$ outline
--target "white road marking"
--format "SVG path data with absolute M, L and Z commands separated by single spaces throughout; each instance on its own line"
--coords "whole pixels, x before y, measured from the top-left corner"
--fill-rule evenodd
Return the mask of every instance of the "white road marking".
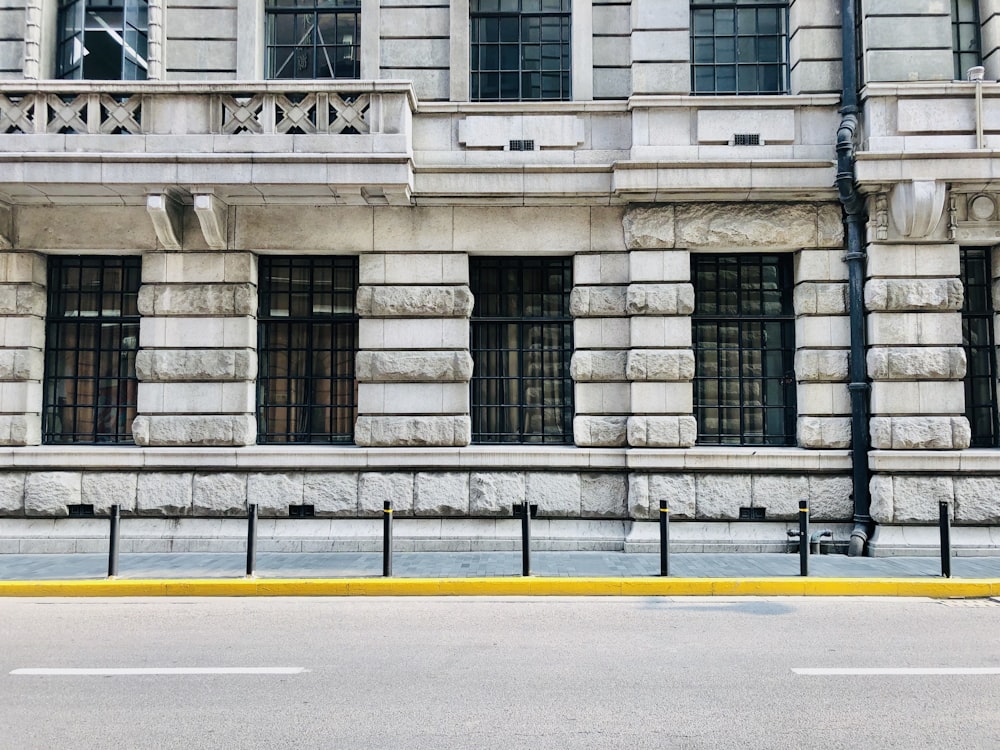
M 792 668 L 792 672 L 799 675 L 816 676 L 876 676 L 880 675 L 899 676 L 944 675 L 1000 675 L 1000 667 L 961 667 L 955 668 L 941 667 L 887 668 L 879 667 L 872 668 Z
M 158 667 L 149 668 L 24 668 L 12 670 L 10 675 L 55 676 L 124 676 L 147 675 L 278 675 L 299 674 L 308 671 L 304 668 L 296 667 L 185 667 L 180 668 Z

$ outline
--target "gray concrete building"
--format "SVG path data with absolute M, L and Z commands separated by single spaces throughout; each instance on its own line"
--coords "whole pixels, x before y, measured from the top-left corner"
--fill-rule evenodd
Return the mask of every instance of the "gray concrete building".
M 116 503 L 131 517 L 123 549 L 222 549 L 239 544 L 248 503 L 264 515 L 262 550 L 376 549 L 384 499 L 395 503 L 403 549 L 517 549 L 513 503 L 538 504 L 537 541 L 548 549 L 645 549 L 655 542 L 660 500 L 670 505 L 676 549 L 784 549 L 801 501 L 851 554 L 933 553 L 940 502 L 949 503 L 959 551 L 1000 552 L 1000 465 L 995 334 L 1000 303 L 1000 0 L 217 0 L 3 0 L 0 17 L 0 551 L 100 550 L 105 527 L 96 519 Z

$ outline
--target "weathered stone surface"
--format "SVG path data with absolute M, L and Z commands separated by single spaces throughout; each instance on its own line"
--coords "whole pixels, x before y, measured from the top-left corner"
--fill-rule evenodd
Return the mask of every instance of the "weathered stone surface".
M 462 382 L 470 380 L 473 369 L 473 362 L 470 354 L 465 351 L 364 351 L 358 352 L 355 362 L 355 371 L 357 379 L 362 382 Z
M 627 444 L 627 416 L 576 416 L 573 423 L 574 437 L 574 444 L 580 447 L 610 447 L 623 446 Z
M 617 519 L 626 517 L 627 509 L 628 483 L 626 474 L 606 473 L 581 473 L 580 478 L 581 506 L 581 516 L 587 518 L 604 518 Z
M 138 446 L 240 446 L 253 445 L 256 441 L 256 418 L 250 415 L 211 415 L 197 416 L 139 415 L 133 422 L 133 438 Z
M 937 521 L 939 514 L 939 502 L 944 501 L 954 504 L 954 485 L 951 477 L 897 475 L 892 477 L 893 523 L 905 523 L 916 522 L 927 523 Z
M 41 422 L 39 414 L 0 414 L 0 445 L 17 446 L 38 445 L 41 441 Z
M 655 207 L 629 208 L 625 213 L 623 220 L 626 247 L 630 249 L 668 249 L 674 247 L 675 231 L 673 206 L 659 206 Z
M 636 416 L 628 418 L 627 429 L 628 445 L 632 447 L 658 448 L 675 447 L 690 447 L 695 444 L 697 437 L 697 423 L 694 417 L 686 416 Z
M 2 472 L 0 476 L 0 513 L 7 516 L 16 515 L 22 515 L 24 511 L 25 472 Z
M 256 505 L 260 516 L 288 516 L 288 505 L 303 505 L 303 474 L 293 472 L 291 473 L 250 473 L 247 478 L 247 503 Z
M 81 504 L 81 474 L 77 472 L 33 472 L 26 475 L 24 485 L 24 511 L 26 516 L 68 516 L 67 506 Z
M 136 371 L 139 381 L 169 382 L 174 381 L 228 381 L 251 380 L 255 378 L 257 373 L 257 357 L 254 351 L 239 349 L 185 350 L 155 350 L 143 349 L 136 354 Z
M 247 475 L 240 473 L 232 473 L 214 472 L 212 473 L 195 473 L 193 478 L 192 509 L 194 515 L 217 516 L 241 516 L 247 513 Z
M 359 477 L 358 472 L 306 472 L 303 477 L 303 488 L 302 503 L 308 505 L 313 505 L 316 516 L 333 516 L 354 517 L 358 515 Z
M 888 348 L 871 348 L 867 353 L 866 360 L 870 378 L 877 380 L 953 380 L 965 378 L 967 366 L 965 351 L 959 347 L 910 347 Z
M 101 514 L 110 512 L 111 506 L 118 505 L 122 511 L 132 511 L 136 508 L 138 474 L 131 472 L 87 472 L 82 475 L 81 489 L 82 503 L 87 504 L 92 504 L 96 513 Z
M 206 315 L 239 316 L 255 315 L 257 311 L 257 291 L 255 285 L 245 284 L 146 284 L 140 287 L 137 303 L 140 314 L 146 316 L 197 316 Z
M 0 349 L 0 381 L 12 381 L 41 380 L 44 366 L 44 358 L 40 349 Z
M 627 287 L 621 286 L 582 286 L 573 288 L 570 298 L 570 312 L 575 317 L 625 317 Z
M 45 288 L 36 284 L 0 284 L 0 315 L 31 315 L 40 317 L 45 315 L 47 304 Z
M 627 378 L 631 381 L 657 381 L 670 382 L 691 380 L 695 373 L 695 364 L 694 353 L 689 349 L 653 349 L 649 350 L 633 349 L 628 352 L 626 368 Z
M 841 206 L 837 204 L 825 204 L 818 207 L 817 223 L 818 241 L 818 247 L 843 247 L 844 241 L 844 233 L 843 212 Z
M 581 510 L 581 487 L 580 474 L 576 473 L 550 472 L 529 472 L 526 476 L 526 502 L 538 505 L 538 515 L 542 517 L 579 517 Z
M 669 284 L 631 284 L 627 289 L 625 310 L 628 315 L 690 315 L 694 310 L 694 289 L 691 283 L 671 283 Z
M 848 350 L 833 350 L 801 349 L 795 352 L 794 371 L 799 382 L 837 382 L 847 380 L 849 375 L 848 368 Z
M 962 523 L 1000 525 L 1000 476 L 955 476 L 954 481 L 955 507 L 954 512 L 955 520 Z
M 413 510 L 415 516 L 463 516 L 469 514 L 470 502 L 470 478 L 467 472 L 418 472 L 415 479 Z
M 471 516 L 512 516 L 512 504 L 524 504 L 526 478 L 523 472 L 472 472 L 470 476 L 470 505 L 469 512 Z
M 844 283 L 828 283 L 808 282 L 797 285 L 793 292 L 793 303 L 794 309 L 798 315 L 844 315 L 848 313 L 848 285 Z
M 628 355 L 627 350 L 594 351 L 584 350 L 578 350 L 572 355 L 571 364 L 571 375 L 576 382 L 618 382 L 626 380 L 626 362 Z
M 892 477 L 888 475 L 874 475 L 869 483 L 870 503 L 870 515 L 875 522 L 881 524 L 889 524 L 893 523 L 894 514 Z
M 798 504 L 800 500 L 809 500 L 809 492 L 808 477 L 800 475 L 763 474 L 752 475 L 751 508 L 766 508 L 766 519 L 771 520 L 792 520 L 798 517 Z
M 810 518 L 818 522 L 846 522 L 852 520 L 854 511 L 853 496 L 853 483 L 850 476 L 830 476 L 814 475 L 808 477 L 809 487 L 809 498 Z
M 952 278 L 929 279 L 872 279 L 866 283 L 864 293 L 866 309 L 870 311 L 938 311 L 961 310 L 964 298 L 964 290 L 960 280 Z
M 382 517 L 384 510 L 384 501 L 392 501 L 394 514 L 409 515 L 413 513 L 414 477 L 413 473 L 395 472 L 391 473 L 365 472 L 360 475 L 358 487 L 358 503 L 360 515 Z
M 971 441 L 971 431 L 967 417 L 873 417 L 870 421 L 870 431 L 872 447 L 876 449 L 898 449 L 902 450 L 915 449 L 955 450 L 968 448 Z
M 357 314 L 363 317 L 445 317 L 468 317 L 471 313 L 473 305 L 473 298 L 468 286 L 361 286 L 358 290 L 356 301 Z
M 698 519 L 713 520 L 733 520 L 738 519 L 740 507 L 750 507 L 752 492 L 752 480 L 750 474 L 728 475 L 705 474 L 696 476 L 696 511 Z
M 696 489 L 695 476 L 691 474 L 670 473 L 666 474 L 648 474 L 632 473 L 629 478 L 628 497 L 629 515 L 638 520 L 648 519 L 657 520 L 659 516 L 659 504 L 661 499 L 666 501 L 671 519 L 694 519 L 696 511 Z
M 851 417 L 831 417 L 799 416 L 797 422 L 797 443 L 799 447 L 814 449 L 842 449 L 851 447 L 852 433 Z
M 190 515 L 193 507 L 193 473 L 185 472 L 153 472 L 139 474 L 138 480 L 136 510 L 140 514 L 169 516 Z
M 368 447 L 451 446 L 465 446 L 471 442 L 471 419 L 466 416 L 449 416 L 435 417 L 431 416 L 401 417 L 359 416 L 356 422 L 355 435 L 355 445 Z
M 679 204 L 676 208 L 676 243 L 678 247 L 697 248 L 761 248 L 765 249 L 817 247 L 817 208 L 811 204 L 746 203 L 701 203 Z

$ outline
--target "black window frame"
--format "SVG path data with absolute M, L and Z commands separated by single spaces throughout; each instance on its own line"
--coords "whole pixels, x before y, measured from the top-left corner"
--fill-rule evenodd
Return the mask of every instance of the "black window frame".
M 573 349 L 573 321 L 569 306 L 572 287 L 572 257 L 483 257 L 470 257 L 470 285 L 475 301 L 470 323 L 470 343 L 474 366 L 470 387 L 472 442 L 479 444 L 532 444 L 567 445 L 573 442 L 574 395 L 570 366 Z M 545 372 L 547 366 L 553 366 L 554 372 Z M 554 362 L 545 359 L 554 356 Z
M 982 65 L 981 27 L 978 0 L 951 0 L 952 49 L 956 80 L 966 80 L 968 68 Z
M 360 78 L 361 32 L 361 0 L 265 0 L 265 78 L 272 80 L 355 80 Z M 290 32 L 292 41 L 277 41 L 278 34 Z M 346 43 L 342 41 L 341 33 L 351 32 L 352 41 Z M 332 32 L 335 38 L 333 44 L 327 41 L 323 34 Z M 282 75 L 289 70 L 292 75 Z M 331 24 L 333 29 L 323 28 Z M 335 58 L 330 58 L 330 50 Z M 287 67 L 294 60 L 294 65 Z
M 965 400 L 965 413 L 971 428 L 971 447 L 996 447 L 1000 441 L 1000 417 L 998 413 L 997 384 L 997 362 L 995 332 L 995 313 L 992 297 L 992 250 L 986 247 L 964 247 L 960 248 L 960 276 L 964 291 L 962 311 L 962 345 L 966 355 L 967 367 L 964 380 Z
M 145 80 L 148 76 L 148 0 L 60 0 L 57 13 L 56 78 L 79 80 Z M 108 58 L 110 50 L 120 50 L 117 61 Z M 120 13 L 120 22 L 114 19 Z

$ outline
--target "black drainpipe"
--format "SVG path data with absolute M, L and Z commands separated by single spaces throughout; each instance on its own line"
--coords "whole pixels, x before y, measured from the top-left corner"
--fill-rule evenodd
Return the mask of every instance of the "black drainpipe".
M 842 93 L 840 113 L 842 117 L 837 134 L 837 188 L 844 211 L 846 259 L 849 271 L 850 353 L 849 389 L 852 408 L 852 474 L 854 505 L 854 527 L 851 534 L 848 554 L 855 557 L 863 554 L 871 527 L 868 460 L 869 440 L 868 420 L 869 416 L 868 398 L 869 394 L 865 358 L 865 323 L 863 290 L 866 255 L 863 235 L 866 218 L 865 203 L 855 184 L 855 135 L 859 124 L 858 115 L 855 0 L 842 0 Z

